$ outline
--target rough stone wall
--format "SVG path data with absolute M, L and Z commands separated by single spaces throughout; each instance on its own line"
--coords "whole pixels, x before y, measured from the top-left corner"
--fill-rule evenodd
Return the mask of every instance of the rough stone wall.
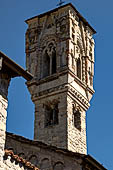
M 68 149 L 74 152 L 80 153 L 87 154 L 87 150 L 86 137 L 86 114 L 84 110 L 78 105 L 76 101 L 74 103 L 70 96 L 69 95 L 67 101 L 68 105 L 67 103 L 68 107 L 67 105 L 68 114 L 67 112 L 68 118 L 67 117 L 68 121 L 67 126 L 68 130 L 67 130 L 68 132 Z M 80 127 L 78 128 L 74 126 L 74 117 L 73 110 L 73 106 L 74 104 L 76 108 L 74 109 L 79 109 L 80 113 L 80 122 L 77 122 L 78 124 L 80 123 Z
M 38 16 L 31 19 L 27 21 L 28 27 L 26 34 L 26 64 L 27 70 L 33 74 L 35 78 L 27 84 L 33 101 L 35 105 L 35 116 L 34 139 L 42 141 L 49 144 L 63 148 L 67 148 L 72 151 L 87 154 L 86 137 L 86 122 L 85 120 L 86 112 L 90 105 L 89 102 L 91 99 L 94 92 L 93 89 L 94 62 L 94 47 L 93 32 L 90 27 L 85 25 L 76 11 L 69 4 L 63 8 L 59 8 L 55 11 Z M 58 119 L 59 123 L 57 125 L 45 127 L 45 117 L 46 112 L 45 108 L 46 102 L 52 108 L 54 101 L 58 101 Z M 81 130 L 76 129 L 73 125 L 73 120 L 72 105 L 74 104 L 78 104 L 81 114 L 80 118 L 81 124 Z M 53 61 L 56 56 L 56 62 L 54 66 Z M 57 68 L 54 73 L 53 71 L 55 66 Z
M 60 78 L 56 78 L 52 81 L 47 80 L 46 82 L 38 85 L 38 87 L 34 85 L 29 88 L 32 94 L 37 94 L 31 97 L 35 105 L 35 118 L 34 135 L 34 139 L 37 140 L 41 141 L 45 143 L 51 144 L 54 146 L 56 146 L 66 148 L 67 146 L 67 120 L 66 116 L 67 104 L 67 87 L 65 87 L 67 80 L 67 75 L 62 75 L 58 77 Z M 45 126 L 45 122 L 47 118 L 45 107 L 45 105 L 52 107 L 55 103 L 58 104 L 58 124 L 54 124 L 49 126 Z M 38 90 L 38 94 L 37 92 Z
M 7 101 L 1 94 L 0 96 L 0 170 L 4 168 L 3 162 L 4 150 L 5 142 L 6 138 L 5 138 L 6 124 L 7 110 L 6 112 L 7 106 Z
M 36 146 L 38 145 L 36 144 L 33 145 L 28 142 L 26 143 L 19 141 L 17 141 L 12 138 L 7 138 L 6 146 L 7 150 L 9 147 L 9 149 L 13 148 L 13 152 L 18 155 L 21 156 L 35 165 L 40 169 L 43 170 L 73 170 L 77 169 L 78 170 L 82 170 L 82 164 L 81 166 L 82 161 L 79 157 L 66 155 L 65 152 L 59 151 L 61 149 L 57 149 L 57 151 L 55 151 L 49 147 L 49 148 L 45 146 L 44 148 L 40 146 Z
M 66 112 L 67 108 L 67 97 L 66 92 L 61 92 L 59 95 L 57 92 L 57 94 L 49 96 L 47 96 L 41 99 L 36 101 L 35 104 L 35 134 L 34 138 L 35 140 L 38 139 L 38 140 L 51 145 L 63 148 L 67 148 L 67 116 Z M 44 109 L 44 105 L 46 104 L 52 106 L 52 105 L 54 102 L 58 103 L 58 124 L 52 124 L 48 126 L 45 126 L 45 119 L 47 119 L 46 115 L 46 111 Z
M 1 168 L 0 170 L 4 169 L 3 159 L 4 153 L 4 149 L 6 137 L 5 135 L 6 129 L 6 124 L 7 110 L 8 102 L 7 100 L 8 88 L 10 80 L 9 76 L 1 71 L 1 67 L 0 69 L 0 168 Z

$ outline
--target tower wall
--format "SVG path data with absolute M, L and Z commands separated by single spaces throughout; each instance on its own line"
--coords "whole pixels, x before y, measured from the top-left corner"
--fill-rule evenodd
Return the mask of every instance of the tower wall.
M 4 98 L 1 94 L 0 97 L 0 168 L 3 168 L 3 159 L 4 153 L 5 139 L 6 139 L 5 136 L 6 128 L 6 124 L 7 110 L 6 111 L 7 107 L 7 100 L 5 99 Z
M 77 102 L 73 100 L 70 96 L 68 96 L 67 101 L 68 105 L 67 106 L 68 110 L 67 113 L 68 117 L 67 122 L 68 134 L 67 139 L 68 137 L 68 150 L 70 150 L 74 152 L 80 153 L 87 154 L 87 150 L 86 135 L 86 113 L 83 109 L 82 110 L 79 106 Z M 80 108 L 80 115 L 77 115 L 76 122 L 73 121 L 75 121 L 74 118 L 73 108 L 74 106 L 76 110 L 77 109 Z M 77 123 L 78 123 L 78 125 L 74 124 Z
M 90 25 L 86 21 L 71 4 L 67 4 L 54 10 L 27 20 L 28 28 L 26 34 L 26 62 L 27 70 L 34 75 L 34 79 L 27 83 L 28 88 L 31 94 L 32 100 L 35 105 L 35 116 L 34 139 L 39 140 L 51 145 L 63 148 L 65 148 L 74 152 L 77 152 L 85 154 L 87 153 L 86 130 L 86 112 L 90 105 L 89 103 L 91 99 L 94 92 L 93 87 L 94 65 L 94 42 L 93 37 L 94 31 Z
M 66 114 L 67 106 L 67 96 L 66 92 L 60 92 L 60 94 L 56 93 L 54 97 L 54 94 L 48 94 L 51 96 L 47 96 L 43 98 L 38 101 L 38 99 L 35 103 L 35 134 L 34 138 L 35 140 L 39 139 L 38 140 L 51 145 L 64 148 L 66 149 L 67 147 L 67 112 Z M 54 122 L 47 124 L 48 123 L 46 119 L 48 119 L 48 118 L 46 114 L 46 106 L 52 108 L 50 107 L 54 107 L 55 104 L 58 104 L 58 122 L 54 123 Z M 53 120 L 52 118 L 51 122 Z

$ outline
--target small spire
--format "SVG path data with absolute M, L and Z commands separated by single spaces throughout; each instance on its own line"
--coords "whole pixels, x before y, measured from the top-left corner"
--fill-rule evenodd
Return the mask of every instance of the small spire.
M 58 6 L 60 6 L 64 3 L 66 2 L 61 0 L 60 1 L 57 5 Z

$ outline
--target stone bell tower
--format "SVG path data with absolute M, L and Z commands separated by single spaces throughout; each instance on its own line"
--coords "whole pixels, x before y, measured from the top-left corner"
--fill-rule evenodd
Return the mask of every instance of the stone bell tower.
M 86 134 L 86 112 L 90 105 L 89 103 L 91 99 L 94 92 L 93 87 L 94 65 L 94 43 L 93 36 L 96 32 L 80 14 L 71 3 L 65 5 L 55 9 L 48 12 L 26 20 L 27 25 L 28 23 L 28 28 L 26 32 L 26 66 L 28 71 L 34 75 L 33 80 L 26 83 L 31 94 L 31 98 L 35 105 L 35 118 L 34 135 L 34 139 L 58 147 L 67 149 L 76 152 L 85 154 L 87 153 Z

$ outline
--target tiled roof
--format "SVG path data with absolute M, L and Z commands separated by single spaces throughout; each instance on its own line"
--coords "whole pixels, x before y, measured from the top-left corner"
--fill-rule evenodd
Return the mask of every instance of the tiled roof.
M 96 167 L 102 170 L 106 170 L 108 169 L 104 168 L 104 166 L 100 164 L 97 160 L 92 157 L 93 156 L 77 153 L 73 152 L 66 149 L 60 148 L 46 144 L 40 141 L 36 141 L 24 138 L 24 137 L 17 135 L 7 132 L 6 133 L 6 142 L 8 138 L 11 139 L 13 139 L 22 143 L 32 145 L 30 146 L 35 146 L 40 148 L 47 149 L 51 151 L 57 152 L 59 155 L 59 153 L 65 155 L 72 157 L 80 158 L 86 163 L 88 162 L 89 163 L 95 167 Z
M 38 168 L 34 165 L 30 163 L 30 162 L 26 160 L 21 157 L 19 157 L 19 156 L 14 154 L 12 150 L 7 150 L 6 148 L 5 152 L 5 156 L 9 156 L 17 162 L 22 164 L 24 166 L 32 170 L 39 170 L 39 168 Z

